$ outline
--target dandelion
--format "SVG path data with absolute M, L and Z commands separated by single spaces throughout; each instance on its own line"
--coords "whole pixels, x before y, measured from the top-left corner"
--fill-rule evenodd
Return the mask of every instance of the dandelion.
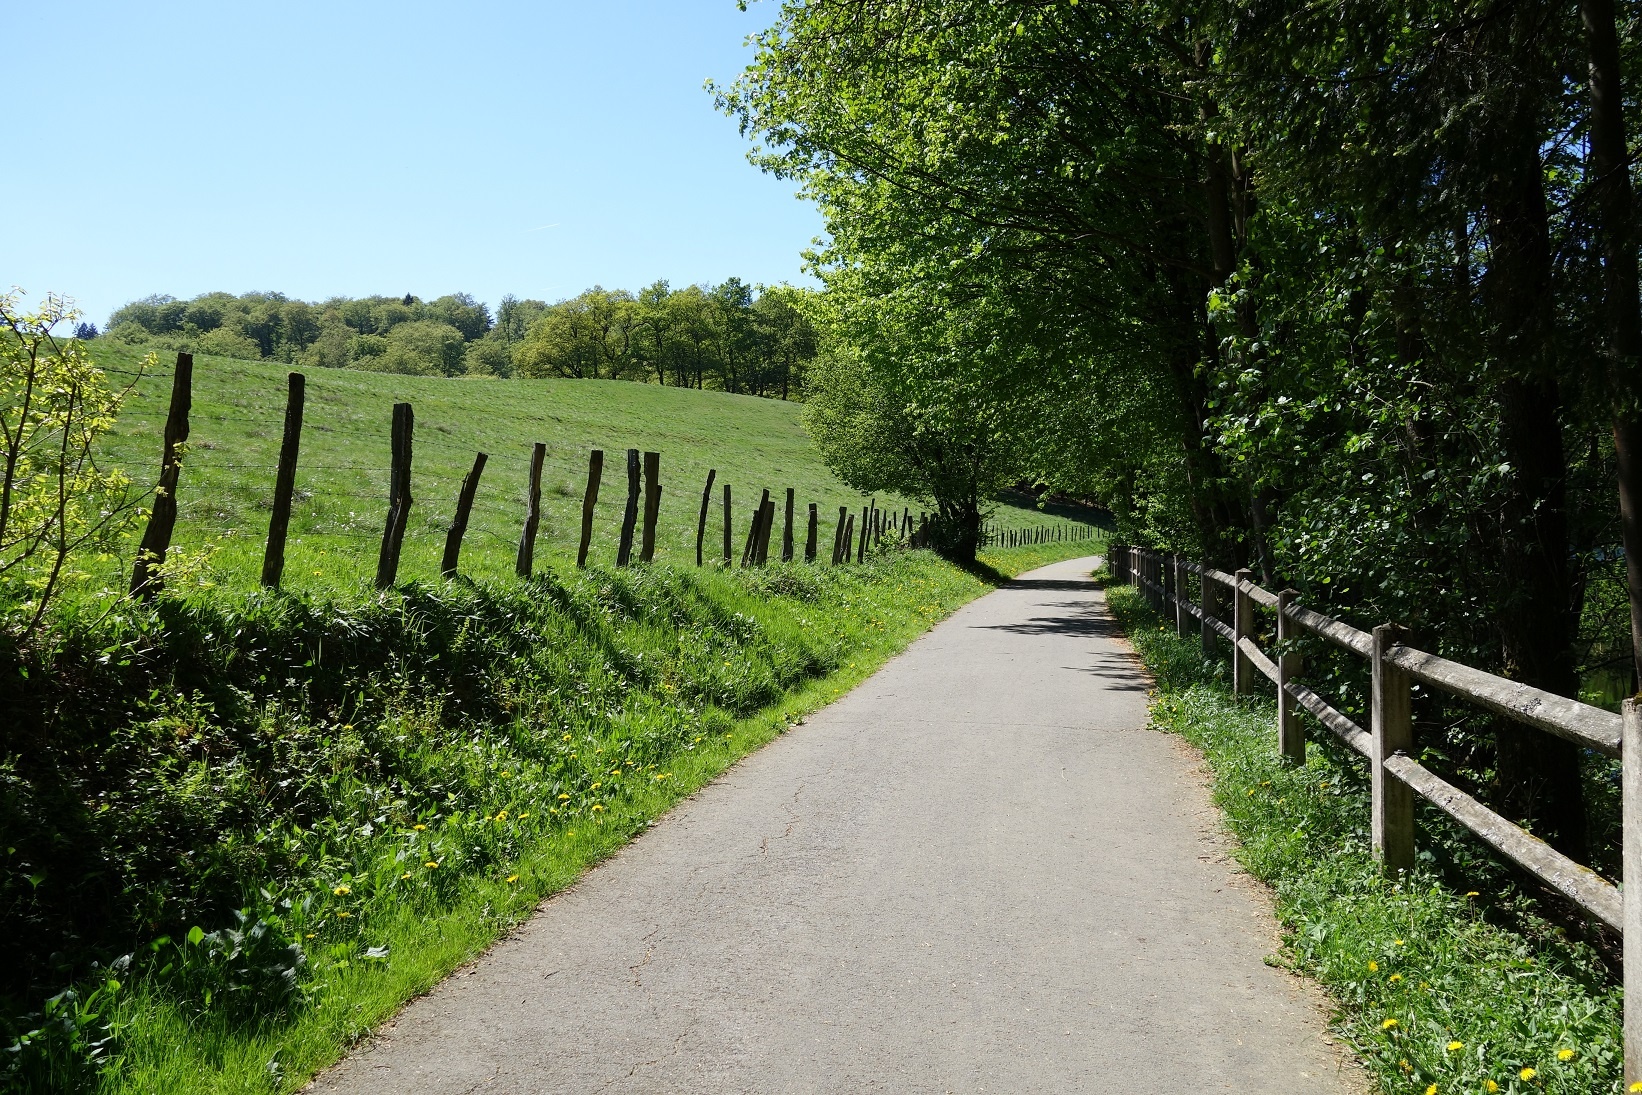
M 497 812 L 494 819 L 499 822 L 507 819 L 508 813 L 506 809 L 504 809 Z
M 1522 1068 L 1519 1072 L 1519 1078 L 1525 1082 L 1534 1079 L 1537 1075 L 1537 1070 L 1530 1066 Z
M 565 801 L 569 801 L 570 795 L 561 793 L 558 797 L 558 801 L 562 802 Z
M 439 862 L 430 860 L 424 863 L 425 869 L 437 869 L 439 866 Z
M 346 919 L 351 917 L 351 913 L 344 911 L 336 913 L 337 919 Z
M 402 880 L 407 880 L 412 878 L 412 873 L 407 871 L 399 877 Z
M 590 809 L 595 813 L 604 811 L 604 806 L 600 804 L 596 804 Z
M 333 895 L 340 896 L 348 895 L 352 891 L 348 885 L 343 884 L 333 888 Z
M 427 827 L 425 824 L 418 824 L 413 826 L 413 830 L 419 832 L 426 831 Z
M 602 782 L 595 781 L 591 786 L 591 790 L 597 790 L 602 786 Z
M 1464 1048 L 1464 1044 L 1457 1040 L 1449 1042 L 1446 1047 L 1448 1051 L 1453 1052 L 1458 1051 Z
M 1562 1062 L 1570 1061 L 1575 1055 L 1575 1051 L 1570 1048 L 1564 1048 L 1558 1051 L 1557 1056 L 1558 1060 Z
M 1475 891 L 1468 891 L 1465 896 L 1468 898 L 1476 897 L 1480 896 L 1479 892 Z
M 518 820 L 522 821 L 527 819 L 531 816 L 527 811 L 526 813 L 522 813 L 518 816 Z
M 1388 979 L 1389 983 L 1396 983 L 1402 981 L 1403 979 L 1402 975 L 1393 973 Z
M 1627 1090 L 1631 1093 L 1642 1093 L 1642 1081 L 1638 1081 L 1631 1084 Z
M 1397 946 L 1402 946 L 1406 945 L 1404 940 L 1400 939 L 1393 940 L 1393 944 Z
M 518 882 L 520 875 L 514 874 L 507 877 L 506 882 L 509 884 L 514 884 Z
M 1485 1091 L 1491 1094 L 1499 1092 L 1499 1086 L 1494 1080 L 1490 1079 L 1485 1080 Z
M 1426 1088 L 1425 1095 L 1437 1095 L 1438 1089 L 1437 1084 L 1433 1083 Z
M 1390 1030 L 1396 1028 L 1399 1024 L 1398 1020 L 1394 1018 L 1387 1018 L 1381 1024 L 1382 1030 Z
M 1379 968 L 1378 961 L 1370 960 L 1366 965 L 1370 973 L 1378 972 Z

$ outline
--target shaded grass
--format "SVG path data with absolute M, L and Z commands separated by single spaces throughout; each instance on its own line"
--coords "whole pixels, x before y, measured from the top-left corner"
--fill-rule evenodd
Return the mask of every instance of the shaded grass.
M 1131 587 L 1113 587 L 1108 603 L 1157 682 L 1151 709 L 1154 725 L 1185 738 L 1202 751 L 1211 769 L 1214 797 L 1238 843 L 1237 858 L 1249 872 L 1272 887 L 1285 941 L 1276 960 L 1321 982 L 1335 1003 L 1334 1023 L 1385 1092 L 1620 1092 L 1622 997 L 1595 952 L 1537 914 L 1535 900 L 1513 889 L 1506 874 L 1478 853 L 1475 841 L 1430 807 L 1420 811 L 1420 862 L 1413 874 L 1395 883 L 1384 879 L 1370 855 L 1367 764 L 1312 723 L 1305 766 L 1286 766 L 1276 755 L 1274 703 L 1232 696 L 1224 662 L 1204 659 L 1197 637 L 1179 638 Z

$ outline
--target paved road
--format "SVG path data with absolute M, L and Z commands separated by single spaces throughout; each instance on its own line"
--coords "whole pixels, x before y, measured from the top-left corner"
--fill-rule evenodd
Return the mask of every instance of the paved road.
M 1146 729 L 1146 686 L 1080 561 L 1041 569 L 964 608 L 846 697 L 742 763 L 561 896 L 479 962 L 415 1003 L 369 1045 L 319 1080 L 325 1093 L 973 1093 L 1349 1093 L 1365 1087 L 1327 1041 L 1318 1007 L 1292 976 L 1262 964 L 1276 944 L 1263 897 L 1227 863 L 1196 762 L 1178 741 Z

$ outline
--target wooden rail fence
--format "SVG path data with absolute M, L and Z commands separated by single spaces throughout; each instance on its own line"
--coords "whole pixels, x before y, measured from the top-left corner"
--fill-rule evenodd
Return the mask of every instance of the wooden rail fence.
M 1642 707 L 1631 698 L 1617 714 L 1481 671 L 1409 646 L 1397 625 L 1384 623 L 1367 632 L 1298 604 L 1293 589 L 1273 593 L 1255 584 L 1248 569 L 1232 574 L 1136 546 L 1112 544 L 1106 557 L 1114 581 L 1136 586 L 1157 610 L 1173 617 L 1178 635 L 1188 636 L 1194 619 L 1205 653 L 1213 653 L 1220 638 L 1231 645 L 1234 692 L 1251 693 L 1257 672 L 1272 681 L 1278 696 L 1276 747 L 1285 759 L 1303 764 L 1306 740 L 1296 714 L 1299 707 L 1370 763 L 1372 849 L 1389 875 L 1412 869 L 1416 853 L 1415 799 L 1423 799 L 1593 917 L 1623 935 L 1625 1086 L 1642 1082 Z M 1623 772 L 1622 889 L 1566 856 L 1429 770 L 1417 761 L 1410 699 L 1415 681 L 1477 705 L 1486 710 L 1622 761 Z M 1304 667 L 1291 642 L 1302 633 L 1311 634 L 1371 663 L 1371 726 L 1365 730 L 1303 682 Z M 1257 644 L 1256 608 L 1276 613 L 1278 645 L 1275 658 Z M 1198 575 L 1196 603 L 1188 594 L 1192 574 Z

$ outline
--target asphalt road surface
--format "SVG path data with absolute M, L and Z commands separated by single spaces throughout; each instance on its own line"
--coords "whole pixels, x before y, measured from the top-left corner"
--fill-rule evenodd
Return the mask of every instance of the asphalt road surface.
M 1230 863 L 1197 759 L 1179 740 L 1147 729 L 1147 683 L 1087 575 L 1091 558 L 1042 568 L 956 612 L 860 687 L 738 765 L 540 911 L 473 966 L 454 975 L 316 1083 L 323 1093 L 951 1093 L 1098 1092 L 1110 1095 L 1360 1093 L 1367 1085 L 1330 1042 L 1314 993 L 1262 959 L 1277 948 L 1267 898 Z

